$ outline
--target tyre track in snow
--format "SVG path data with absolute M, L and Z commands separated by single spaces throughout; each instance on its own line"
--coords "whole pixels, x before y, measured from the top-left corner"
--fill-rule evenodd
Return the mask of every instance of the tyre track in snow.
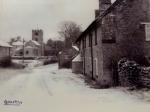
M 41 70 L 35 69 L 35 73 L 36 71 L 39 75 L 39 79 L 38 83 L 40 83 L 40 86 L 43 87 L 48 94 L 49 96 L 53 96 L 52 90 L 51 89 L 48 85 L 47 80 L 47 75 L 50 75 L 43 72 L 45 71 Z M 48 81 L 53 81 L 50 79 L 48 79 Z

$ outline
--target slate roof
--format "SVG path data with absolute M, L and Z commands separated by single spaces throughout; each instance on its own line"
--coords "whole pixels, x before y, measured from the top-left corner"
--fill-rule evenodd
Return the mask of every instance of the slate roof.
M 76 56 L 72 61 L 73 62 L 81 62 L 82 60 L 81 55 L 80 54 Z
M 37 41 L 31 40 L 28 42 L 33 42 L 35 45 L 40 46 L 40 45 Z
M 13 47 L 11 46 L 6 42 L 0 40 L 0 47 L 9 47 L 7 48 Z

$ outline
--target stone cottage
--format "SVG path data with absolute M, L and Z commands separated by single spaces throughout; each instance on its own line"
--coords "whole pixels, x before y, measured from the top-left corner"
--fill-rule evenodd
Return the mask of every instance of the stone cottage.
M 12 49 L 12 56 L 18 56 L 23 55 L 23 50 L 22 52 L 23 45 L 23 41 L 19 40 L 18 40 L 12 43 L 13 48 Z
M 33 40 L 29 40 L 31 41 L 26 42 L 24 48 L 24 56 L 27 57 L 34 57 L 41 56 L 41 45 L 37 42 Z
M 99 14 L 96 10 L 96 14 L 98 14 L 95 19 L 89 26 L 80 36 L 77 40 L 76 43 L 80 43 L 80 52 L 82 57 L 83 63 L 83 71 L 84 75 L 85 75 L 92 78 L 92 79 L 97 81 L 102 87 L 107 87 L 119 85 L 118 84 L 117 63 L 121 58 L 126 57 L 130 59 L 133 59 L 139 63 L 143 64 L 144 60 L 144 57 L 150 54 L 150 19 L 150 0 L 117 0 L 112 4 L 111 5 L 111 0 L 99 0 Z

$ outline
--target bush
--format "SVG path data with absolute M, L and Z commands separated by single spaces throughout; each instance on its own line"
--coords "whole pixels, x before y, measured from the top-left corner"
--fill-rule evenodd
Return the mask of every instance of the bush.
M 57 61 L 58 60 L 48 59 L 44 61 L 43 64 L 44 65 L 53 64 L 51 63 L 56 63 Z
M 134 61 L 129 60 L 124 58 L 125 59 L 121 59 L 118 64 L 119 80 L 121 86 L 137 86 L 139 82 L 139 70 L 140 72 L 139 68 L 139 65 Z
M 1 59 L 0 65 L 3 67 L 7 67 L 11 66 L 11 62 L 12 64 L 11 59 L 10 57 L 5 57 L 5 59 L 4 57 L 2 61 Z

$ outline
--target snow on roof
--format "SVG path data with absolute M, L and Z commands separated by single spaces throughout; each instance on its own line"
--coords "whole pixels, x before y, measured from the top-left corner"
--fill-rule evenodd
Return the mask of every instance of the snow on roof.
M 35 45 L 40 46 L 40 45 L 37 41 L 31 40 L 29 40 L 35 44 Z
M 30 49 L 35 47 L 30 46 L 26 46 L 25 48 L 26 48 Z
M 72 61 L 73 62 L 78 62 L 82 61 L 81 55 L 80 54 L 76 56 Z
M 3 47 L 13 47 L 11 46 L 7 43 L 8 42 L 0 41 L 0 42 L 0 46 Z
M 23 46 L 23 42 L 19 41 L 15 42 L 13 42 L 12 45 L 17 46 Z
M 15 51 L 19 51 L 23 49 L 24 48 L 20 47 L 16 49 L 15 50 Z
M 75 50 L 79 51 L 79 48 L 76 46 L 72 46 Z

